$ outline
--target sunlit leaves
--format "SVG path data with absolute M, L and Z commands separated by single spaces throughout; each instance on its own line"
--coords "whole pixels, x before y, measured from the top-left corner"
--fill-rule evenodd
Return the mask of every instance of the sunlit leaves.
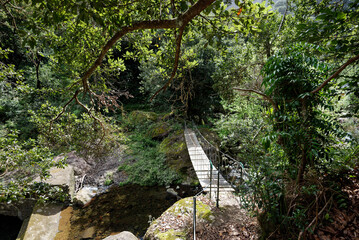
M 297 1 L 297 7 L 295 8 L 295 12 L 298 19 L 304 14 L 305 15 L 297 27 L 298 29 L 299 37 L 303 40 L 322 45 L 328 48 L 330 53 L 339 57 L 343 57 L 348 54 L 358 54 L 358 48 L 357 46 L 359 41 L 358 37 L 359 5 L 359 0 L 347 1 L 334 1 L 336 2 L 323 1 L 319 4 L 313 4 L 317 1 L 303 1 Z

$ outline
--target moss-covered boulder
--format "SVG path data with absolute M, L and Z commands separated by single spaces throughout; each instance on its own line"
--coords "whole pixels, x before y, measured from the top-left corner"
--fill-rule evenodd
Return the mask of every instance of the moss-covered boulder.
M 162 139 L 167 136 L 171 131 L 171 126 L 167 122 L 159 121 L 161 122 L 157 122 L 152 125 L 151 126 L 148 133 L 149 137 L 150 137 L 153 139 Z
M 186 237 L 193 224 L 193 198 L 189 197 L 180 200 L 173 205 L 162 214 L 159 218 L 152 222 L 145 235 L 144 239 L 147 240 L 175 240 L 186 239 Z M 197 198 L 196 205 L 196 216 L 197 222 L 212 222 L 214 218 L 212 212 L 209 200 L 202 196 Z
M 146 122 L 150 121 L 154 122 L 156 121 L 158 117 L 156 113 L 152 112 L 147 112 L 136 110 L 138 111 L 132 111 L 129 115 L 129 117 L 128 117 L 132 124 L 136 125 L 145 123 Z
M 169 166 L 183 177 L 190 183 L 195 182 L 197 178 L 190 159 L 188 152 L 187 147 L 184 136 L 184 130 L 178 130 L 167 137 L 160 143 L 159 151 L 166 155 L 166 162 L 168 166 Z

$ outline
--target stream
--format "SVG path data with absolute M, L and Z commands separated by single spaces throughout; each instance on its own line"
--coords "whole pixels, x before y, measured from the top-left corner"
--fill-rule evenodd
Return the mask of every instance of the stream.
M 66 213 L 71 215 L 71 225 L 67 230 L 68 239 L 102 239 L 114 233 L 118 233 L 122 231 L 129 231 L 139 237 L 143 236 L 150 224 L 150 220 L 158 217 L 167 209 L 177 201 L 178 197 L 172 194 L 168 193 L 166 187 L 152 186 L 154 187 L 145 187 L 137 185 L 128 185 L 124 186 L 113 186 L 107 192 L 93 198 L 90 203 L 82 207 L 73 207 Z M 192 196 L 196 193 L 196 189 L 189 186 L 180 185 L 178 186 L 171 186 L 178 194 L 180 198 Z

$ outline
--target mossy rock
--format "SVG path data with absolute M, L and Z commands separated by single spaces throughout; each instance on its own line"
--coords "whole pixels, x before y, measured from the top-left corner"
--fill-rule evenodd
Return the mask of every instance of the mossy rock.
M 192 227 L 193 217 L 193 197 L 188 197 L 178 201 L 163 213 L 159 218 L 152 222 L 145 235 L 144 239 L 168 240 L 172 240 L 185 239 L 189 229 Z M 214 218 L 212 211 L 210 206 L 205 204 L 201 200 L 197 199 L 196 204 L 196 218 L 198 222 L 204 221 L 207 222 L 212 222 Z M 185 223 L 181 225 L 169 225 L 168 219 L 176 219 L 181 222 L 182 221 Z M 176 224 L 176 221 L 173 223 Z
M 145 123 L 145 122 L 150 121 L 154 122 L 156 121 L 158 117 L 156 113 L 152 112 L 147 112 L 136 110 L 138 111 L 132 111 L 129 116 L 129 118 L 134 125 Z
M 181 214 L 189 214 L 189 215 L 193 214 L 193 197 L 187 197 L 189 198 L 185 198 L 178 201 L 166 211 L 170 213 L 175 216 L 177 216 Z M 196 218 L 200 220 L 201 219 L 210 222 L 212 221 L 211 217 L 212 215 L 211 206 L 204 204 L 202 201 L 198 200 L 196 202 Z
M 162 141 L 159 147 L 159 151 L 166 155 L 166 162 L 168 166 L 169 166 L 183 177 L 186 178 L 189 176 L 193 181 L 196 177 L 188 152 L 186 142 L 185 144 L 184 131 L 182 130 L 178 130 L 167 137 Z
M 153 139 L 161 139 L 165 137 L 170 133 L 171 129 L 170 125 L 168 123 L 164 122 L 161 121 L 156 123 L 151 126 L 148 135 Z
M 162 232 L 157 233 L 157 239 L 170 240 L 185 240 L 187 235 L 186 232 L 178 231 L 176 231 L 172 229 L 171 229 L 167 231 L 162 233 Z
M 199 128 L 199 130 L 204 137 L 205 138 L 211 143 L 218 148 L 220 145 L 221 140 L 220 139 L 216 132 L 209 130 L 211 129 L 205 128 Z

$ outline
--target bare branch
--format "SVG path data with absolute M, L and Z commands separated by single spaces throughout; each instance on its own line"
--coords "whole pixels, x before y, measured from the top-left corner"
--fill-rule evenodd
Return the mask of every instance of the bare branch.
M 333 199 L 333 195 L 332 195 L 328 202 L 325 205 L 312 221 L 305 229 L 304 231 L 301 231 L 298 237 L 298 240 L 303 239 L 304 239 L 303 234 L 305 234 L 314 223 L 316 223 L 317 220 L 320 215 L 322 214 L 329 204 L 330 203 L 331 203 Z
M 337 77 L 345 68 L 359 59 L 359 55 L 356 56 L 350 59 L 345 63 L 332 75 L 327 79 L 319 86 L 309 93 L 314 94 L 318 92 L 325 86 L 333 79 Z
M 106 134 L 106 128 L 104 126 L 102 121 L 91 113 L 91 109 L 87 108 L 82 102 L 80 102 L 76 94 L 75 99 L 77 103 L 78 104 L 86 110 L 86 111 L 90 116 L 92 118 L 100 124 L 103 131 L 103 134 L 100 140 L 97 144 L 97 145 L 101 143 L 104 138 Z
M 280 32 L 282 27 L 285 20 L 285 18 L 287 14 L 289 3 L 288 5 L 288 0 L 286 0 L 286 8 L 280 24 L 280 25 L 276 34 L 271 42 L 273 43 L 276 39 L 278 36 Z
M 49 128 L 50 132 L 52 130 L 52 126 L 53 122 L 54 122 L 59 119 L 66 110 L 66 109 L 71 102 L 76 98 L 77 98 L 77 96 L 80 92 L 80 90 L 77 90 L 71 99 L 66 103 L 62 109 L 62 111 L 54 118 L 50 121 L 50 130 Z

